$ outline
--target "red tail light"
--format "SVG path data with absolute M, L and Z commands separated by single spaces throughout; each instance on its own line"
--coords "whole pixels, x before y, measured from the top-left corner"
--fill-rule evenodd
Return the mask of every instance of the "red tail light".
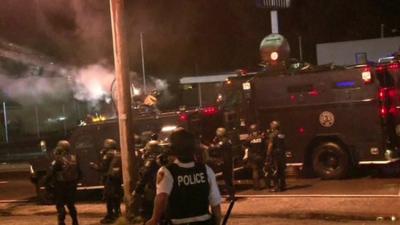
M 383 72 L 385 69 L 385 67 L 381 65 L 377 67 L 376 68 L 376 72 L 379 73 Z
M 400 65 L 397 63 L 393 63 L 388 65 L 388 69 L 394 71 L 392 70 L 397 71 L 400 69 Z
M 381 88 L 379 91 L 379 99 L 380 101 L 384 101 L 386 97 L 386 89 L 385 88 Z
M 211 116 L 216 114 L 218 113 L 218 109 L 215 107 L 206 107 L 202 109 L 202 113 L 207 116 Z
M 185 113 L 183 113 L 179 115 L 180 122 L 181 120 L 183 122 L 188 121 L 188 115 Z
M 318 96 L 319 94 L 319 93 L 316 89 L 312 89 L 314 90 L 308 92 L 309 95 L 312 96 Z
M 389 114 L 393 116 L 398 116 L 400 111 L 399 111 L 397 107 L 399 99 L 398 98 L 398 93 L 396 89 L 394 88 L 380 88 L 379 93 L 379 98 L 381 107 L 380 108 L 380 114 L 383 118 L 384 117 L 388 116 Z
M 389 110 L 389 113 L 394 116 L 398 116 L 399 111 L 398 110 L 396 107 L 392 106 Z
M 382 106 L 380 110 L 380 113 L 381 117 L 386 117 L 388 113 L 388 111 L 386 107 Z
M 388 92 L 389 97 L 393 100 L 394 100 L 394 99 L 397 95 L 397 90 L 393 88 L 391 88 Z

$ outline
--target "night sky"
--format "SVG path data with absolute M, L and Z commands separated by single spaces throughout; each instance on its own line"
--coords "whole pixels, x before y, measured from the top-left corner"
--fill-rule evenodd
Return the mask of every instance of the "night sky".
M 254 0 L 127 0 L 128 37 L 131 69 L 140 72 L 140 56 L 139 33 L 144 31 L 146 66 L 148 74 L 174 80 L 183 75 L 218 73 L 246 67 L 252 67 L 258 63 L 258 46 L 263 37 L 270 33 L 269 13 L 262 9 L 257 8 Z M 112 63 L 112 46 L 109 15 L 108 0 L 1 0 L 0 9 L 0 38 L 35 49 L 54 58 L 57 62 L 81 66 L 96 63 L 102 60 Z M 379 37 L 381 24 L 385 24 L 385 36 L 400 35 L 400 0 L 294 0 L 291 8 L 279 12 L 280 32 L 289 39 L 292 50 L 292 57 L 298 57 L 298 36 L 302 35 L 305 61 L 316 63 L 315 46 L 318 43 L 373 38 Z

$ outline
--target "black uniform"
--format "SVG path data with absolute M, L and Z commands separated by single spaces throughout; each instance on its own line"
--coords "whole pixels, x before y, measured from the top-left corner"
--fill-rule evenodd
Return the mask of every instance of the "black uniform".
M 234 196 L 233 173 L 233 161 L 232 144 L 231 140 L 227 137 L 215 137 L 213 140 L 213 144 L 211 150 L 213 156 L 222 159 L 222 168 L 223 178 L 229 195 L 232 199 Z
M 122 186 L 122 181 L 121 156 L 119 151 L 115 149 L 105 149 L 101 151 L 101 160 L 99 164 L 94 166 L 95 169 L 102 173 L 102 179 L 104 186 L 104 190 L 103 197 L 106 202 L 107 210 L 107 214 L 104 219 L 105 223 L 107 219 L 110 222 L 115 219 L 119 217 L 121 213 L 120 207 L 123 195 Z
M 146 221 L 150 219 L 153 213 L 154 201 L 156 194 L 156 185 L 157 173 L 161 165 L 164 165 L 166 155 L 156 150 L 150 154 L 144 154 L 147 156 L 144 160 L 144 165 L 141 169 L 139 173 L 139 178 L 135 190 L 135 197 L 134 195 L 135 201 L 140 202 L 138 206 L 139 210 L 138 210 L 144 220 Z
M 75 196 L 77 188 L 77 183 L 81 176 L 81 174 L 76 156 L 68 153 L 63 154 L 65 155 L 57 155 L 55 160 L 51 164 L 50 170 L 46 178 L 46 183 L 47 189 L 52 191 L 54 196 L 58 217 L 58 225 L 65 225 L 65 222 L 64 222 L 66 214 L 65 206 L 67 206 L 70 215 L 72 219 L 72 225 L 78 225 L 77 212 L 75 205 Z
M 171 174 L 174 181 L 172 191 L 169 197 L 169 202 L 167 214 L 168 218 L 174 223 L 174 220 L 177 220 L 185 218 L 193 218 L 209 214 L 209 201 L 208 199 L 210 191 L 207 174 L 206 167 L 204 164 L 196 163 L 194 167 L 186 168 L 181 167 L 176 164 L 172 164 L 167 167 Z M 212 224 L 211 219 L 203 222 L 189 222 L 184 224 Z
M 255 188 L 260 188 L 260 179 L 264 178 L 263 177 L 262 175 L 263 173 L 263 167 L 265 162 L 266 152 L 266 148 L 265 137 L 263 133 L 259 132 L 255 133 L 250 133 L 247 141 L 248 157 L 248 164 L 252 169 L 252 174 Z
M 271 167 L 270 171 L 272 171 L 271 178 L 273 182 L 274 187 L 276 191 L 283 191 L 286 187 L 286 177 L 285 172 L 286 166 L 285 145 L 284 146 L 285 135 L 276 130 L 269 133 L 269 141 L 271 145 L 272 143 L 272 153 L 269 157 L 268 155 L 268 160 L 270 163 L 270 167 Z

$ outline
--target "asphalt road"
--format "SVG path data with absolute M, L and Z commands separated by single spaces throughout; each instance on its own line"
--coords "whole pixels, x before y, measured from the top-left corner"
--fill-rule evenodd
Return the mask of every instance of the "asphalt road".
M 400 207 L 400 178 L 386 178 L 366 175 L 355 178 L 329 181 L 315 178 L 310 179 L 288 178 L 288 191 L 280 193 L 271 193 L 267 190 L 254 191 L 248 181 L 237 182 L 238 194 L 238 200 L 234 208 L 229 224 L 235 225 L 254 224 L 262 224 L 281 225 L 285 224 L 300 225 L 312 224 L 321 225 L 347 225 L 400 224 L 400 215 L 398 211 Z M 0 176 L 0 224 L 5 225 L 47 225 L 54 224 L 56 219 L 54 206 L 38 205 L 33 202 L 35 193 L 34 187 L 29 180 L 29 174 Z M 97 224 L 104 213 L 104 206 L 99 197 L 95 202 L 86 192 L 83 199 L 77 204 L 82 224 Z M 223 213 L 227 207 L 227 201 L 223 205 Z M 389 218 L 395 218 L 394 222 Z
M 270 193 L 267 189 L 259 191 L 254 190 L 250 188 L 250 189 L 239 191 L 238 196 L 244 196 L 263 197 L 263 195 L 274 196 L 282 196 L 289 197 L 304 196 L 317 197 L 321 196 L 342 197 L 372 197 L 376 196 L 389 197 L 400 197 L 400 178 L 378 178 L 364 177 L 362 178 L 357 178 L 342 180 L 321 180 L 316 178 L 312 179 L 288 179 L 288 190 L 280 193 Z
M 260 198 L 265 197 L 277 197 L 281 196 L 288 197 L 368 197 L 400 197 L 400 178 L 383 178 L 367 176 L 361 176 L 363 177 L 340 180 L 323 180 L 316 178 L 309 179 L 297 178 L 288 178 L 288 190 L 281 193 L 271 193 L 266 189 L 258 191 L 252 189 L 249 181 L 236 182 L 238 191 L 237 194 L 240 197 L 256 197 Z M 29 175 L 27 174 L 20 176 L 0 176 L 0 202 L 25 201 L 32 200 L 35 195 L 35 190 L 33 185 L 29 179 Z
M 5 177 L 4 176 L 0 177 L 0 202 L 22 201 L 26 201 L 31 200 L 35 197 L 35 190 L 34 185 L 30 182 L 28 173 L 25 175 L 17 175 L 15 176 L 9 175 Z

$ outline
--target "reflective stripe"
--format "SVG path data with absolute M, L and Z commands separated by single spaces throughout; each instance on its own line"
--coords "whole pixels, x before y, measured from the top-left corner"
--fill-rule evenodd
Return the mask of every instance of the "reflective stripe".
M 377 165 L 382 164 L 389 164 L 400 160 L 400 158 L 392 158 L 394 159 L 379 161 L 359 161 L 359 164 L 362 165 L 366 165 L 379 164 Z
M 287 166 L 303 166 L 303 163 L 286 163 Z
M 184 224 L 196 222 L 201 222 L 206 221 L 211 219 L 211 215 L 209 214 L 205 214 L 203 215 L 194 217 L 178 219 L 171 219 L 171 222 L 174 224 Z

